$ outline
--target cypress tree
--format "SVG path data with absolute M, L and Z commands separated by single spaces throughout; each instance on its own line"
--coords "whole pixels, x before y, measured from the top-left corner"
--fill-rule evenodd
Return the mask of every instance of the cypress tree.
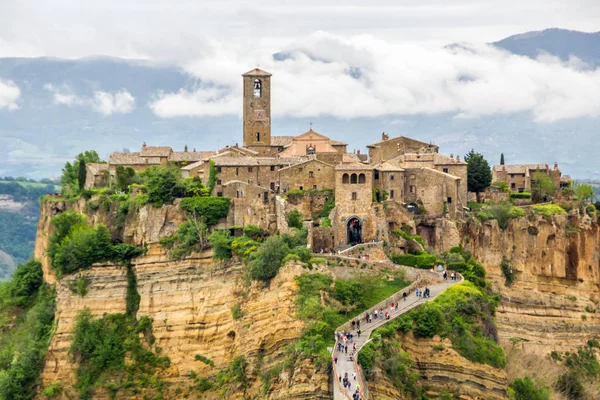
M 505 165 L 504 154 L 502 153 L 501 152 L 500 165 Z
M 84 190 L 86 178 L 86 166 L 85 161 L 83 158 L 79 160 L 79 164 L 78 177 L 77 175 L 78 180 L 78 184 L 79 190 L 80 192 Z

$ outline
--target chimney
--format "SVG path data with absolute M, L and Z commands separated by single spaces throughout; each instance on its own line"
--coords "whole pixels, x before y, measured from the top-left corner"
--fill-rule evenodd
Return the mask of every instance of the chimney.
M 146 148 L 146 142 L 143 142 L 143 146 L 142 147 L 143 149 Z
M 193 148 L 193 152 L 196 152 L 196 150 L 197 149 Z
M 184 152 L 188 152 L 188 147 L 186 144 L 184 147 Z
M 554 170 L 558 170 L 559 169 L 558 164 L 555 160 L 554 165 Z
M 460 162 L 460 157 L 458 154 L 456 157 L 456 162 Z

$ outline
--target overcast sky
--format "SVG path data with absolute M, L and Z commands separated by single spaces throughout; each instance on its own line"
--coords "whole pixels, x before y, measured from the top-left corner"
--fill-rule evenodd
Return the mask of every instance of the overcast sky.
M 170 93 L 155 92 L 149 104 L 139 104 L 126 86 L 113 93 L 98 88 L 92 97 L 86 97 L 60 82 L 48 82 L 44 88 L 53 93 L 55 105 L 70 107 L 88 107 L 106 116 L 131 113 L 136 107 L 149 107 L 157 117 L 166 118 L 240 115 L 241 73 L 259 64 L 261 68 L 273 73 L 273 116 L 317 117 L 326 115 L 343 118 L 446 113 L 454 113 L 458 119 L 529 111 L 535 122 L 549 123 L 563 119 L 600 116 L 600 69 L 587 68 L 577 59 L 564 61 L 542 54 L 535 60 L 511 54 L 485 44 L 513 34 L 553 27 L 590 31 L 600 28 L 600 0 L 392 0 L 369 2 L 354 0 L 305 0 L 301 2 L 274 0 L 249 2 L 240 0 L 198 1 L 51 0 L 37 1 L 0 0 L 0 56 L 41 56 L 74 57 L 101 55 L 150 59 L 177 64 L 201 80 L 199 84 Z M 16 112 L 22 103 L 21 90 L 14 82 L 0 76 L 0 109 Z M 286 61 L 274 61 L 272 53 L 285 50 L 290 56 Z M 465 43 L 460 48 L 446 49 L 442 46 L 456 42 Z
M 600 0 L 387 0 L 381 1 L 347 0 L 268 0 L 264 1 L 228 0 L 209 1 L 203 0 L 137 0 L 0 0 L 0 57 L 15 56 L 43 56 L 78 57 L 98 54 L 134 58 L 140 57 L 182 62 L 190 61 L 205 54 L 207 43 L 213 40 L 246 43 L 248 52 L 254 46 L 273 50 L 320 30 L 344 37 L 367 34 L 391 42 L 413 42 L 437 46 L 456 41 L 491 42 L 516 33 L 553 27 L 595 32 L 600 29 Z

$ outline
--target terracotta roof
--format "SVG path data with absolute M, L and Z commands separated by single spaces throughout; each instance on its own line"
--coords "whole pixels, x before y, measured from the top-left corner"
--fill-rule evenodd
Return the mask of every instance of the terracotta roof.
M 278 158 L 280 157 L 215 157 L 213 160 L 216 166 L 259 166 L 264 165 L 268 166 L 273 165 L 291 165 L 299 162 L 304 159 L 297 157 L 292 157 L 288 158 L 284 157 Z
M 347 146 L 347 143 L 346 143 L 339 141 L 335 140 L 331 140 L 330 143 L 333 146 Z
M 547 170 L 550 168 L 545 164 L 514 164 L 512 165 L 494 165 L 493 170 L 496 171 L 505 171 L 510 174 L 524 174 L 531 170 Z
M 92 175 L 99 175 L 104 171 L 108 170 L 108 164 L 106 163 L 88 163 L 90 164 L 86 164 L 86 167 Z
M 380 163 L 373 166 L 373 168 L 382 171 L 404 171 L 405 169 L 395 163 L 389 161 L 385 161 L 387 162 Z
M 315 162 L 322 164 L 326 166 L 334 168 L 333 167 L 333 165 L 329 164 L 317 159 L 310 159 L 308 160 L 302 161 L 291 165 L 280 169 L 279 171 L 283 171 L 291 168 L 306 164 L 306 163 Z
M 351 163 L 339 164 L 334 168 L 337 170 L 371 170 L 374 168 L 370 165 L 356 162 L 355 163 Z
M 344 153 L 342 157 L 342 162 L 345 163 L 361 163 L 362 160 L 356 154 L 352 153 Z
M 198 161 L 193 163 L 192 163 L 182 167 L 181 170 L 187 170 L 185 171 L 191 170 L 195 168 L 200 166 L 206 162 L 204 161 Z
M 284 146 L 289 145 L 292 141 L 294 137 L 295 136 L 272 136 L 271 139 L 271 145 L 274 146 Z
M 169 155 L 168 160 L 171 161 L 199 161 L 208 159 L 216 154 L 214 151 L 207 151 L 193 152 L 185 151 L 183 152 L 173 152 Z
M 140 156 L 145 157 L 167 157 L 172 153 L 172 149 L 170 147 L 166 146 L 149 146 L 143 145 L 141 151 Z
M 385 140 L 381 140 L 371 144 L 367 145 L 367 147 L 374 147 L 380 144 L 400 139 L 404 139 L 415 142 L 423 144 L 424 145 L 439 148 L 439 146 L 424 142 L 414 139 L 403 136 L 398 136 Z
M 140 153 L 135 152 L 133 153 L 123 153 L 115 152 L 110 155 L 109 160 L 109 164 L 114 165 L 141 165 L 145 164 L 152 165 L 159 165 L 161 162 L 154 157 L 145 158 L 140 156 Z
M 272 74 L 265 71 L 258 69 L 260 68 L 256 68 L 254 69 L 249 71 L 243 74 L 242 76 L 255 76 L 259 77 L 264 76 L 272 76 Z
M 461 160 L 460 161 L 456 161 L 456 159 L 439 153 L 434 153 L 434 163 L 437 165 L 449 165 L 447 164 L 467 165 L 467 163 Z

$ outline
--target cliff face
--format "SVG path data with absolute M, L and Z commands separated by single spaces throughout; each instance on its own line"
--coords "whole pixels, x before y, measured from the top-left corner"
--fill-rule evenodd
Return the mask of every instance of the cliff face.
M 427 387 L 427 392 L 430 397 L 435 398 L 441 393 L 445 392 L 460 396 L 461 399 L 498 400 L 506 398 L 507 377 L 504 370 L 495 368 L 488 365 L 471 362 L 458 354 L 453 348 L 449 339 L 441 339 L 438 335 L 431 339 L 416 339 L 413 334 L 398 334 L 402 349 L 406 352 L 413 364 L 412 371 L 420 377 L 420 383 Z M 370 399 L 377 400 L 389 400 L 403 398 L 401 393 L 392 383 L 381 370 L 376 370 L 377 378 L 369 386 Z
M 600 231 L 598 223 L 589 217 L 572 214 L 551 217 L 524 217 L 511 220 L 506 230 L 500 229 L 494 220 L 482 224 L 477 222 L 464 226 L 464 241 L 466 246 L 484 266 L 495 290 L 501 294 L 502 301 L 497 311 L 498 335 L 507 347 L 510 339 L 522 341 L 529 351 L 545 354 L 553 350 L 570 350 L 584 343 L 590 338 L 600 335 L 600 323 L 598 319 L 600 296 Z M 501 267 L 503 259 L 510 264 L 516 272 L 513 285 L 505 286 L 506 279 Z
M 184 393 L 193 382 L 190 375 L 213 376 L 220 370 L 228 367 L 235 357 L 243 355 L 248 363 L 250 386 L 246 391 L 246 396 L 261 398 L 262 383 L 258 374 L 284 361 L 285 348 L 300 336 L 304 323 L 295 319 L 296 310 L 295 297 L 296 285 L 294 277 L 305 271 L 298 265 L 285 266 L 267 288 L 255 283 L 248 287 L 243 280 L 243 265 L 214 263 L 210 254 L 204 253 L 179 261 L 170 261 L 156 242 L 160 236 L 173 232 L 182 220 L 182 214 L 175 205 L 160 208 L 144 207 L 136 213 L 128 215 L 122 230 L 124 240 L 138 245 L 150 243 L 147 254 L 135 260 L 133 268 L 137 279 L 137 290 L 141 298 L 137 317 L 147 315 L 153 319 L 153 333 L 162 355 L 167 355 L 171 361 L 171 367 L 161 373 L 161 378 L 168 383 L 166 398 L 177 398 L 176 393 Z M 50 347 L 42 374 L 43 386 L 56 380 L 61 381 L 66 394 L 74 394 L 75 366 L 69 359 L 68 350 L 71 343 L 70 337 L 77 313 L 85 307 L 89 308 L 94 317 L 101 317 L 106 313 L 125 313 L 127 287 L 126 268 L 112 265 L 100 266 L 57 280 L 51 270 L 44 251 L 49 233 L 49 218 L 67 207 L 77 210 L 84 210 L 84 202 L 76 204 L 47 203 L 43 205 L 35 256 L 43 261 L 45 278 L 57 284 L 57 316 L 58 326 Z M 267 398 L 276 399 L 329 399 L 329 376 L 315 372 L 315 367 L 309 362 L 303 362 L 290 369 L 284 369 Z M 68 289 L 68 282 L 84 275 L 90 280 L 87 294 L 82 297 Z M 88 215 L 88 222 L 106 224 L 113 228 L 110 212 L 99 212 Z M 188 398 L 218 399 L 218 393 L 192 391 Z M 214 362 L 214 368 L 194 359 L 198 353 Z M 234 320 L 231 308 L 240 305 L 242 317 Z M 242 392 L 229 394 L 227 398 L 243 398 Z M 98 391 L 95 398 L 103 398 L 107 395 Z

